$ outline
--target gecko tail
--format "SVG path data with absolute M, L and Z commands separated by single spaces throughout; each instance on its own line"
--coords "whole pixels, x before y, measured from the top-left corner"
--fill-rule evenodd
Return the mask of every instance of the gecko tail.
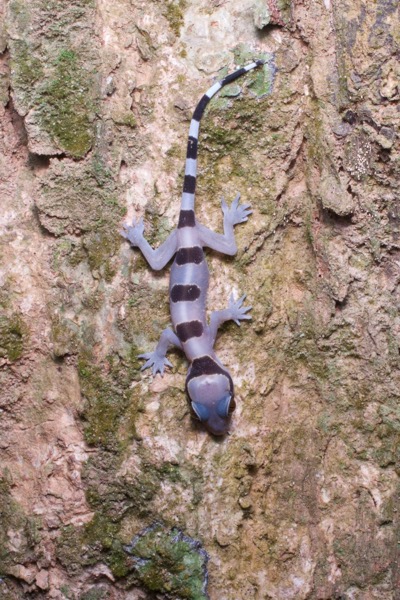
M 195 194 L 197 171 L 197 161 L 198 145 L 200 122 L 206 108 L 212 97 L 227 84 L 231 83 L 249 71 L 265 64 L 265 60 L 259 59 L 233 72 L 211 86 L 201 98 L 196 107 L 190 124 L 185 169 L 185 173 L 182 198 L 181 211 L 193 211 Z

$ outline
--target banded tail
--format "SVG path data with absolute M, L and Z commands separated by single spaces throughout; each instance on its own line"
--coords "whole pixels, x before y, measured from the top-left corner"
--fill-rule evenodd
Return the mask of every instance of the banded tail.
M 182 197 L 181 209 L 178 227 L 184 227 L 188 225 L 188 220 L 193 221 L 194 226 L 194 204 L 196 183 L 197 171 L 197 160 L 199 129 L 201 119 L 204 113 L 206 107 L 211 99 L 221 88 L 237 79 L 247 72 L 264 64 L 264 60 L 258 60 L 244 67 L 239 69 L 228 75 L 222 80 L 215 83 L 202 97 L 196 107 L 190 125 L 185 168 L 185 173 Z

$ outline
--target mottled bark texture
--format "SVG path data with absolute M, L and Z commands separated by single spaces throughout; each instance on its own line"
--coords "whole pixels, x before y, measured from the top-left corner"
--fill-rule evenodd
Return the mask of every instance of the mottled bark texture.
M 397 0 L 35 0 L 3 0 L 0 37 L 1 187 L 0 361 L 1 367 L 0 597 L 7 600 L 50 598 L 54 599 L 323 600 L 386 600 L 399 598 L 400 285 L 399 28 Z M 132 251 L 118 233 L 122 221 L 144 215 L 148 239 L 157 246 L 177 224 L 189 118 L 197 100 L 217 75 L 260 55 L 269 59 L 266 67 L 229 86 L 208 108 L 201 131 L 198 216 L 208 227 L 221 228 L 220 196 L 232 200 L 238 191 L 255 212 L 237 231 L 239 254 L 234 260 L 208 254 L 212 279 L 209 306 L 218 309 L 225 307 L 231 291 L 247 294 L 254 321 L 239 328 L 227 324 L 217 342 L 217 352 L 234 377 L 238 400 L 230 438 L 218 442 L 191 421 L 184 392 L 186 361 L 178 352 L 171 355 L 174 367 L 162 378 L 141 372 L 137 354 L 151 350 L 168 321 L 168 273 L 152 273 L 138 252 Z

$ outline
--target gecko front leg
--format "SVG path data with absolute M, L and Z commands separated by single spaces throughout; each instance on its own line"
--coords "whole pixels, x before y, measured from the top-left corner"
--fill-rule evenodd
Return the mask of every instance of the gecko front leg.
M 239 300 L 235 301 L 232 294 L 230 297 L 228 308 L 218 311 L 211 312 L 209 329 L 211 342 L 214 345 L 219 327 L 225 322 L 232 320 L 240 326 L 240 320 L 251 320 L 252 316 L 245 314 L 253 308 L 250 306 L 242 306 L 247 295 L 243 295 Z
M 120 234 L 129 241 L 133 247 L 138 247 L 153 270 L 160 270 L 165 267 L 169 260 L 173 257 L 177 250 L 177 233 L 175 229 L 169 236 L 157 249 L 153 249 L 143 236 L 144 228 L 143 218 L 138 221 L 133 221 L 131 226 L 125 224 Z
M 219 252 L 232 256 L 237 253 L 237 248 L 234 233 L 234 226 L 247 221 L 249 215 L 253 213 L 250 209 L 250 204 L 243 205 L 239 205 L 240 194 L 238 194 L 229 208 L 224 199 L 221 203 L 223 214 L 223 218 L 224 234 L 220 234 L 216 233 L 199 223 L 197 223 L 197 228 L 199 232 L 201 241 L 203 245 Z
M 154 351 L 138 355 L 138 358 L 146 359 L 147 362 L 141 368 L 142 371 L 147 368 L 152 367 L 152 372 L 154 376 L 158 372 L 163 375 L 165 366 L 172 367 L 172 363 L 166 358 L 166 354 L 171 345 L 183 350 L 182 345 L 179 339 L 171 329 L 167 328 L 161 334 L 160 339 Z

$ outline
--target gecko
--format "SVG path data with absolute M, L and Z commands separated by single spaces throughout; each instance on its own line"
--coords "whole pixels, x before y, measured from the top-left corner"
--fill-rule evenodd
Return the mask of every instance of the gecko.
M 243 305 L 246 294 L 235 300 L 231 294 L 227 308 L 212 312 L 208 323 L 206 316 L 206 300 L 209 283 L 209 273 L 203 248 L 208 248 L 230 256 L 236 255 L 237 249 L 234 233 L 235 225 L 246 222 L 252 212 L 250 204 L 239 205 L 240 193 L 233 201 L 230 208 L 223 199 L 221 205 L 223 216 L 223 234 L 213 232 L 198 221 L 194 211 L 200 121 L 210 100 L 220 89 L 248 72 L 264 64 L 264 60 L 258 60 L 233 72 L 210 87 L 197 104 L 190 123 L 181 206 L 178 225 L 157 249 L 153 249 L 144 237 L 144 220 L 133 221 L 131 225 L 124 225 L 121 234 L 134 247 L 139 248 L 152 269 L 157 270 L 163 269 L 171 259 L 175 257 L 171 268 L 169 289 L 170 311 L 173 328 L 166 328 L 161 334 L 160 339 L 154 351 L 142 354 L 137 357 L 146 360 L 141 370 L 152 368 L 153 375 L 163 374 L 166 366 L 173 367 L 165 355 L 172 346 L 184 351 L 189 363 L 185 386 L 192 414 L 197 417 L 212 435 L 222 436 L 229 432 L 231 416 L 236 407 L 232 377 L 216 355 L 214 348 L 218 330 L 223 323 L 231 320 L 240 326 L 240 321 L 252 319 L 248 313 L 252 307 Z

